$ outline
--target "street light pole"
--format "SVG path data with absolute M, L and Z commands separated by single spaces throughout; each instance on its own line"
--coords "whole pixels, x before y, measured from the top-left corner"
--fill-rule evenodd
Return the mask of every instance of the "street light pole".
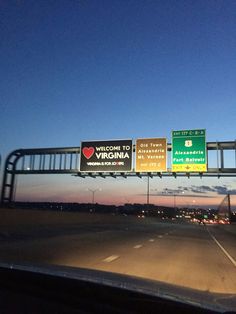
M 94 205 L 94 197 L 95 191 L 92 191 L 92 202 Z
M 174 209 L 176 209 L 176 197 L 180 195 L 185 193 L 183 192 L 185 191 L 179 192 L 180 191 L 174 191 L 177 192 L 177 194 L 171 191 L 168 191 L 167 187 L 165 190 L 167 191 L 165 191 L 166 195 L 170 194 L 168 195 L 173 195 L 174 200 L 174 204 L 172 205 L 174 205 Z M 180 194 L 178 193 L 180 193 L 182 193 Z
M 95 193 L 101 189 L 94 189 L 96 190 L 88 189 L 92 194 L 92 204 L 96 203 L 95 202 Z
M 149 183 L 150 185 L 149 180 L 149 176 L 148 174 L 147 187 L 147 205 L 149 205 L 149 198 L 150 190 L 150 186 Z

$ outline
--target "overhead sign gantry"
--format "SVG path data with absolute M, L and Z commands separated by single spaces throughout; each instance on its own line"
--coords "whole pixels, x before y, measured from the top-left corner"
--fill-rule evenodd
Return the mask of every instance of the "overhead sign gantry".
M 2 204 L 7 204 L 13 202 L 13 197 L 16 175 L 43 174 L 71 174 L 82 178 L 89 177 L 115 177 L 119 176 L 126 177 L 141 177 L 146 176 L 150 177 L 157 176 L 161 178 L 162 176 L 173 177 L 179 176 L 222 177 L 236 176 L 236 141 L 218 142 L 211 142 L 200 144 L 200 148 L 195 148 L 196 144 L 194 135 L 190 133 L 176 145 L 174 138 L 172 143 L 166 144 L 166 138 L 142 139 L 138 139 L 135 146 L 131 140 L 94 141 L 92 142 L 82 142 L 81 147 L 55 148 L 25 149 L 18 149 L 9 154 L 6 160 L 2 186 L 1 201 Z M 203 151 L 200 165 L 196 159 L 192 158 L 191 163 L 186 159 L 192 157 L 187 157 L 180 161 L 174 160 L 177 150 L 182 153 L 186 152 L 185 156 L 197 155 L 196 152 Z M 235 159 L 235 164 L 229 167 L 225 167 L 224 160 L 224 151 L 234 151 Z M 215 151 L 214 160 L 215 167 L 206 167 L 206 161 L 210 151 Z M 172 165 L 166 167 L 167 161 L 171 159 L 170 155 L 172 151 Z M 135 164 L 131 161 L 136 160 Z M 177 168 L 181 165 L 181 169 Z

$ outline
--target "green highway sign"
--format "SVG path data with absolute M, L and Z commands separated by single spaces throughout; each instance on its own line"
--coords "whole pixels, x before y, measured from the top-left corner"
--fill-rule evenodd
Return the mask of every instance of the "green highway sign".
M 205 129 L 199 129 L 195 130 L 190 130 L 172 131 L 172 172 L 207 172 L 207 164 L 206 141 L 206 133 Z

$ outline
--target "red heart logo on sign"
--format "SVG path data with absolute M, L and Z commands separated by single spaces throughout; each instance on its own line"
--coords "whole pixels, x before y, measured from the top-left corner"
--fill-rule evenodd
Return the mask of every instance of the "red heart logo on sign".
M 95 149 L 92 147 L 84 147 L 82 151 L 84 156 L 88 159 L 89 159 L 93 156 Z

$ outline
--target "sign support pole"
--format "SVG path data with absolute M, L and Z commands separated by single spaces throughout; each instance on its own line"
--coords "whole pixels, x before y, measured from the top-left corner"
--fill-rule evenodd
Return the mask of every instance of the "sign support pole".
M 150 189 L 150 181 L 149 183 L 150 178 L 148 174 L 147 181 L 147 205 L 149 205 L 149 197 L 150 191 L 149 193 Z

